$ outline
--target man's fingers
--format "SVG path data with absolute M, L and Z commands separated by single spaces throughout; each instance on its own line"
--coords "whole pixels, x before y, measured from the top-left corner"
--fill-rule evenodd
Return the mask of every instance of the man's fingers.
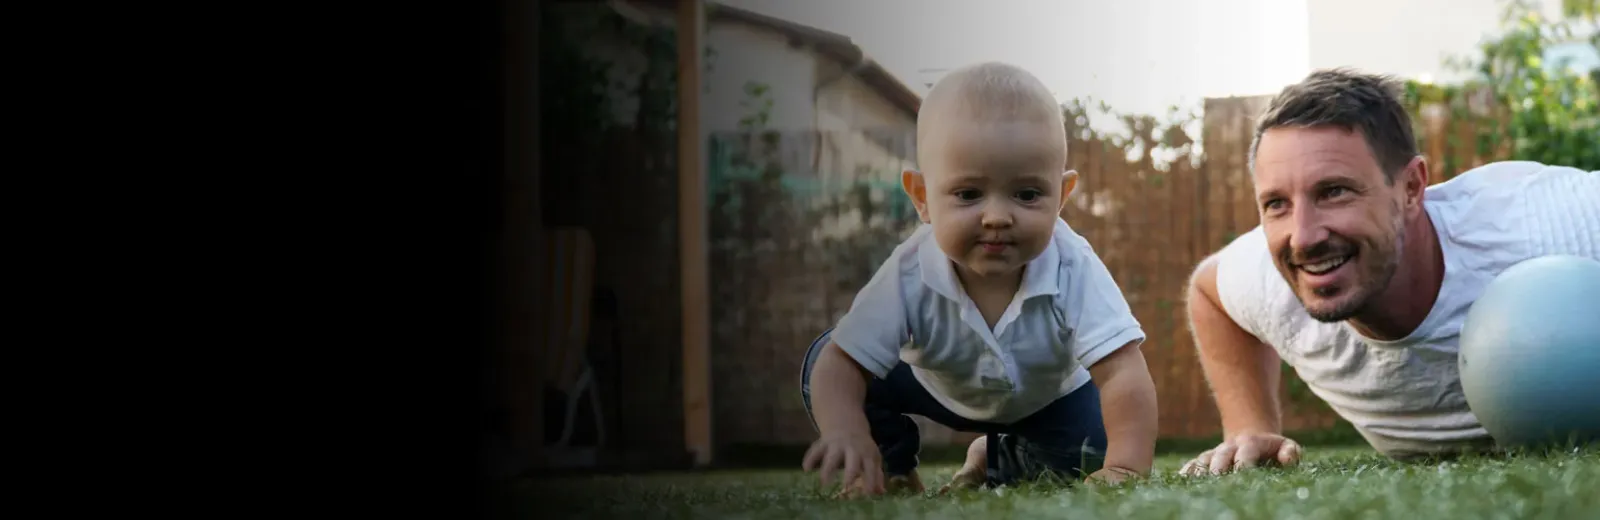
M 1237 447 L 1229 442 L 1217 448 L 1208 462 L 1208 468 L 1211 474 L 1218 475 L 1225 473 L 1231 469 L 1233 459 L 1236 453 Z
M 1254 468 L 1258 466 L 1264 451 L 1261 441 L 1247 441 L 1239 444 L 1236 452 L 1232 460 L 1236 469 L 1241 469 Z
M 1185 464 L 1180 470 L 1180 474 L 1188 476 L 1196 476 L 1204 473 L 1209 460 L 1215 450 L 1207 450 Z
M 1284 466 L 1291 466 L 1298 463 L 1302 455 L 1302 447 L 1291 439 L 1283 438 L 1282 442 L 1274 444 L 1270 438 L 1241 438 L 1240 442 L 1225 442 L 1214 449 L 1203 452 L 1194 459 L 1187 462 L 1179 469 L 1179 475 L 1194 476 L 1206 474 L 1219 475 L 1233 471 L 1258 467 L 1266 463 L 1275 462 Z
M 1301 446 L 1291 439 L 1285 438 L 1277 453 L 1277 459 L 1280 464 L 1286 467 L 1298 464 L 1303 454 L 1303 450 Z

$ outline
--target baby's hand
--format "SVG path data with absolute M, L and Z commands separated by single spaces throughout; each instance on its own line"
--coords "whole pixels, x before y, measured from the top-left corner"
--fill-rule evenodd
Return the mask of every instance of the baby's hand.
M 834 471 L 839 468 L 843 469 L 840 481 L 848 485 L 854 484 L 860 478 L 861 487 L 860 491 L 868 495 L 878 495 L 884 492 L 883 472 L 881 466 L 881 454 L 876 444 L 869 434 L 859 433 L 826 435 L 812 444 L 804 459 L 804 468 L 807 472 L 817 469 L 821 470 L 821 483 L 825 486 L 829 485 Z
M 1091 484 L 1114 485 L 1119 484 L 1127 480 L 1139 476 L 1135 471 L 1120 468 L 1112 467 L 1108 467 L 1097 471 L 1085 479 Z

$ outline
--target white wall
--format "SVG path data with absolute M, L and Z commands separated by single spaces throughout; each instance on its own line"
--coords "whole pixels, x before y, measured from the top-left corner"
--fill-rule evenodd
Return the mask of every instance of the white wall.
M 889 101 L 882 92 L 853 75 L 839 76 L 845 71 L 832 60 L 821 60 L 819 77 L 823 81 L 833 80 L 824 85 L 818 99 L 818 128 L 837 155 L 837 161 L 824 158 L 821 167 L 843 178 L 854 178 L 858 169 L 867 168 L 875 175 L 891 181 L 898 179 L 899 173 L 914 164 L 915 116 Z
M 813 125 L 812 86 L 816 84 L 816 55 L 804 48 L 791 46 L 787 37 L 780 33 L 735 22 L 709 22 L 707 45 L 713 50 L 712 69 L 704 79 L 707 89 L 702 100 L 704 106 L 702 126 L 707 132 L 738 131 L 740 120 L 751 113 L 752 109 L 740 105 L 748 100 L 745 91 L 746 82 L 758 82 L 769 86 L 769 94 L 774 102 L 767 125 L 769 129 L 781 131 L 809 130 Z

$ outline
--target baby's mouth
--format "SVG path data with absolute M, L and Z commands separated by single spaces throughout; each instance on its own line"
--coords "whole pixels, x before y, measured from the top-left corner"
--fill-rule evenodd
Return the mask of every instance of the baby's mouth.
M 1015 244 L 1009 241 L 993 240 L 984 240 L 978 242 L 979 246 L 983 248 L 987 252 L 993 253 L 1003 251 L 1007 248 Z

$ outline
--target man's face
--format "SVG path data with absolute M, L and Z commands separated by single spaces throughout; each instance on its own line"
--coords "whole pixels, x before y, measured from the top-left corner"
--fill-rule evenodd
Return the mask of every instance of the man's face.
M 1276 266 L 1310 315 L 1321 322 L 1343 321 L 1355 315 L 1388 286 L 1399 265 L 1407 213 L 1406 208 L 1420 208 L 1420 187 L 1414 204 L 1408 204 L 1407 175 L 1399 175 L 1391 184 L 1361 134 L 1334 127 L 1299 128 L 1281 127 L 1266 131 L 1259 142 L 1255 167 L 1256 199 L 1264 231 Z
M 1064 200 L 1064 143 L 1056 143 L 1036 123 L 999 122 L 952 125 L 935 140 L 936 160 L 920 178 L 908 180 L 908 191 L 925 190 L 918 204 L 925 220 L 933 225 L 936 242 L 964 274 L 983 277 L 1013 273 L 1043 252 L 1050 240 Z

